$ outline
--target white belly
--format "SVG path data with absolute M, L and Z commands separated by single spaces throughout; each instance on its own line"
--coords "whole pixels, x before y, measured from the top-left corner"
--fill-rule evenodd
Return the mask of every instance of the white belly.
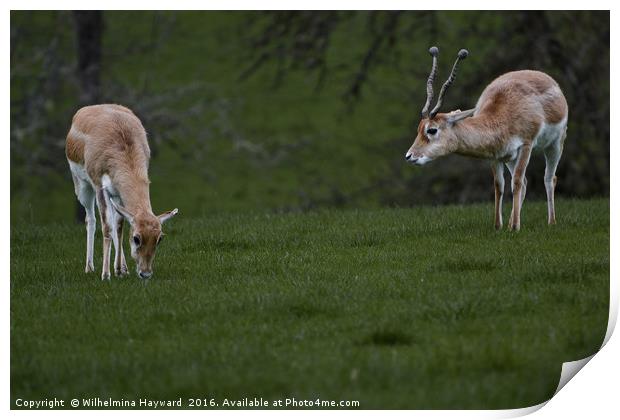
M 560 141 L 566 129 L 567 120 L 565 119 L 557 124 L 549 124 L 543 123 L 538 133 L 532 143 L 533 151 L 538 152 L 546 148 L 555 142 Z M 495 154 L 494 158 L 500 161 L 506 162 L 515 160 L 518 156 L 519 151 L 524 142 L 520 137 L 513 137 Z
M 556 124 L 549 124 L 543 123 L 537 135 L 534 140 L 533 145 L 533 149 L 538 150 L 544 149 L 560 139 L 561 139 L 566 129 L 567 120 L 563 119 L 562 121 Z
M 82 182 L 86 182 L 91 185 L 92 188 L 95 189 L 95 186 L 88 174 L 84 166 L 75 162 L 68 160 L 71 172 L 77 178 Z
M 81 181 L 79 182 L 85 182 L 89 184 L 96 192 L 97 188 L 88 174 L 84 166 L 75 162 L 69 160 L 70 169 L 73 175 Z M 111 179 L 108 174 L 104 174 L 101 179 L 100 185 L 108 192 L 109 196 L 120 199 L 118 191 L 113 184 Z

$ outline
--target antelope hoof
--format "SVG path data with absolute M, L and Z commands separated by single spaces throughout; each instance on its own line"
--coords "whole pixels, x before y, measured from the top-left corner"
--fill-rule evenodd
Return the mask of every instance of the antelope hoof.
M 123 266 L 119 268 L 116 268 L 115 271 L 115 276 L 120 277 L 122 277 L 128 275 L 129 273 L 127 266 Z
M 555 225 L 556 223 L 556 221 L 554 217 L 553 219 L 549 219 L 548 221 L 548 225 Z
M 510 224 L 510 230 L 518 232 L 520 229 L 520 224 L 514 223 L 512 224 Z
M 110 275 L 109 271 L 108 273 L 103 272 L 105 273 L 102 273 L 101 278 L 103 281 L 108 280 L 110 280 Z
M 92 263 L 87 263 L 85 269 L 85 273 L 90 273 L 95 271 L 93 263 L 91 262 Z

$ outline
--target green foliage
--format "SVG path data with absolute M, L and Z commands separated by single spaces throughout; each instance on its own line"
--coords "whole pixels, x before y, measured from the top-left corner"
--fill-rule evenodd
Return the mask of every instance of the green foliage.
M 557 201 L 558 226 L 547 226 L 544 202 L 525 202 L 522 232 L 493 231 L 491 205 L 371 210 L 327 210 L 279 215 L 258 212 L 236 215 L 215 215 L 198 219 L 180 215 L 165 228 L 168 234 L 157 256 L 154 279 L 146 283 L 133 276 L 102 283 L 98 274 L 83 274 L 85 230 L 72 224 L 13 225 L 11 231 L 11 398 L 175 398 L 181 397 L 238 398 L 358 399 L 362 408 L 514 408 L 537 404 L 551 397 L 557 385 L 562 362 L 588 357 L 599 348 L 606 330 L 609 300 L 609 200 Z M 98 233 L 95 260 L 100 270 L 100 237 Z
M 461 158 L 449 158 L 422 169 L 407 167 L 402 156 L 413 141 L 413 130 L 426 94 L 424 86 L 430 64 L 427 48 L 434 43 L 441 47 L 439 79 L 444 78 L 457 50 L 466 46 L 472 54 L 462 66 L 455 84 L 445 99 L 446 108 L 471 108 L 485 85 L 505 71 L 529 67 L 546 71 L 556 78 L 566 93 L 571 111 L 566 149 L 559 168 L 558 196 L 607 196 L 609 185 L 609 12 L 345 12 L 323 13 L 200 12 L 108 12 L 104 12 L 102 92 L 105 101 L 125 104 L 136 111 L 146 126 L 154 153 L 151 166 L 152 194 L 157 210 L 176 206 L 190 216 L 232 211 L 310 209 L 321 207 L 369 208 L 491 200 L 493 186 L 487 163 Z M 74 213 L 73 189 L 64 156 L 63 139 L 78 104 L 74 32 L 70 12 L 11 12 L 11 221 L 30 220 L 37 222 L 70 220 Z M 529 172 L 529 197 L 544 197 L 542 157 L 534 157 Z M 260 66 L 252 66 L 265 54 Z

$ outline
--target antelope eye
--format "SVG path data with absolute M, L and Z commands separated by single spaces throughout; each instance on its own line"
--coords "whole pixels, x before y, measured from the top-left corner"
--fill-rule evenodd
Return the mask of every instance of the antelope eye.
M 428 128 L 427 130 L 427 134 L 433 135 L 437 133 L 437 128 Z
M 136 246 L 140 246 L 140 244 L 141 240 L 139 235 L 134 235 L 133 237 L 133 241 Z

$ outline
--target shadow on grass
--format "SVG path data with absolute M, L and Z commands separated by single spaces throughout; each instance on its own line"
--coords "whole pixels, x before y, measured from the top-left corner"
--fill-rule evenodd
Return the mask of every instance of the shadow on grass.
M 397 330 L 386 329 L 384 330 L 379 330 L 375 331 L 362 340 L 359 344 L 363 345 L 386 346 L 405 346 L 413 344 L 413 337 L 401 331 Z

